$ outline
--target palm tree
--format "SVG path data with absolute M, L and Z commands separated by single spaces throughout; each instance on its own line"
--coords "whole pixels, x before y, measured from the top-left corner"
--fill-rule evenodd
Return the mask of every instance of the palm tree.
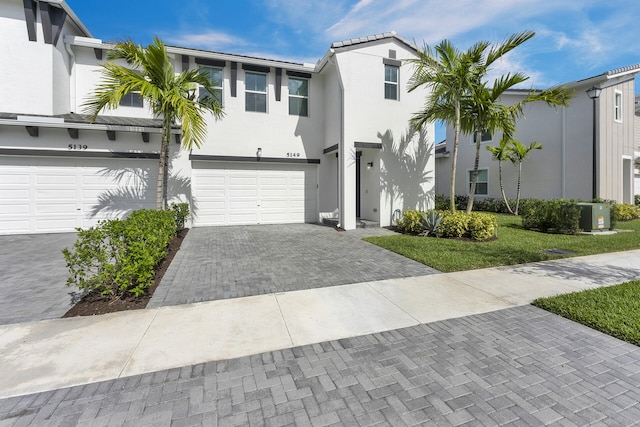
M 103 109 L 114 109 L 118 107 L 123 96 L 132 92 L 138 92 L 149 105 L 154 116 L 162 120 L 162 139 L 160 151 L 159 168 L 157 187 L 157 209 L 167 209 L 167 189 L 169 158 L 169 143 L 172 126 L 180 124 L 182 132 L 182 144 L 187 150 L 195 146 L 200 148 L 206 137 L 206 122 L 203 114 L 210 112 L 216 120 L 224 115 L 222 107 L 213 97 L 198 98 L 196 92 L 198 84 L 210 93 L 215 93 L 207 73 L 200 68 L 176 73 L 167 53 L 165 44 L 156 36 L 152 43 L 145 48 L 129 40 L 118 43 L 110 50 L 107 57 L 109 61 L 102 65 L 103 80 L 98 86 L 93 96 L 84 104 L 85 110 L 93 122 Z M 116 64 L 115 60 L 125 60 L 129 67 Z
M 507 209 L 509 213 L 513 214 L 513 211 L 510 205 L 505 193 L 503 184 L 502 171 L 502 162 L 509 160 L 511 160 L 510 153 L 511 155 L 510 149 L 508 145 L 508 141 L 506 138 L 502 138 L 498 146 L 487 146 L 486 148 L 498 162 L 499 170 L 499 181 L 501 193 Z
M 569 91 L 561 87 L 540 91 L 531 90 L 524 99 L 512 105 L 507 106 L 499 102 L 504 93 L 529 79 L 524 73 L 519 72 L 506 74 L 495 79 L 490 87 L 484 81 L 493 63 L 504 55 L 533 37 L 535 33 L 529 30 L 512 35 L 500 44 L 492 46 L 488 53 L 482 55 L 484 59 L 476 68 L 476 80 L 472 86 L 470 96 L 466 99 L 467 103 L 462 107 L 462 130 L 467 133 L 476 135 L 476 147 L 474 164 L 466 212 L 470 213 L 473 207 L 479 164 L 481 136 L 484 131 L 493 134 L 501 130 L 506 138 L 511 138 L 516 128 L 516 119 L 523 114 L 523 106 L 531 102 L 543 101 L 550 105 L 568 105 Z
M 527 159 L 531 151 L 535 149 L 539 150 L 543 148 L 542 144 L 533 141 L 528 147 L 516 140 L 511 140 L 509 149 L 510 153 L 510 159 L 512 163 L 518 167 L 517 195 L 514 215 L 518 215 L 519 204 L 520 198 L 522 165 L 523 161 Z
M 468 95 L 474 81 L 475 68 L 482 58 L 482 54 L 487 46 L 485 42 L 477 43 L 464 52 L 460 51 L 449 40 L 442 40 L 433 50 L 427 45 L 417 52 L 418 58 L 409 61 L 414 65 L 414 72 L 409 81 L 408 90 L 411 92 L 423 86 L 430 90 L 422 111 L 415 113 L 410 122 L 415 129 L 420 129 L 427 123 L 438 119 L 454 123 L 454 142 L 452 154 L 452 169 L 450 187 L 450 210 L 455 212 L 455 180 L 457 164 L 457 157 L 461 127 L 461 103 Z

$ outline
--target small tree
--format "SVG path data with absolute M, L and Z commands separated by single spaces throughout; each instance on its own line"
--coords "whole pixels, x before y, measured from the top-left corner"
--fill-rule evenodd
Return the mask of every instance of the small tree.
M 533 141 L 528 147 L 516 140 L 510 140 L 510 145 L 509 149 L 510 153 L 509 157 L 512 163 L 518 167 L 518 172 L 517 191 L 516 204 L 514 214 L 518 215 L 520 197 L 521 185 L 522 163 L 528 158 L 531 151 L 535 149 L 539 150 L 543 148 L 542 144 Z
M 502 138 L 498 146 L 487 146 L 486 148 L 498 162 L 499 170 L 499 183 L 502 196 L 504 202 L 509 213 L 513 214 L 513 211 L 506 196 L 504 189 L 502 173 L 502 162 L 506 161 L 511 160 L 510 156 L 511 152 L 507 139 Z
M 176 73 L 163 42 L 156 36 L 153 42 L 145 48 L 136 44 L 131 40 L 118 43 L 108 52 L 108 62 L 102 65 L 103 80 L 98 86 L 92 98 L 84 104 L 85 110 L 93 122 L 103 109 L 116 109 L 119 105 L 122 97 L 131 92 L 138 92 L 149 105 L 154 116 L 162 120 L 162 140 L 160 149 L 159 170 L 157 186 L 157 209 L 162 210 L 167 209 L 167 188 L 169 165 L 169 144 L 172 126 L 179 124 L 182 130 L 182 145 L 188 149 L 201 146 L 206 136 L 206 122 L 203 114 L 208 111 L 217 119 L 222 118 L 224 112 L 217 100 L 212 97 L 198 98 L 196 92 L 198 86 L 202 86 L 209 93 L 215 93 L 207 73 L 200 68 Z M 115 64 L 114 60 L 125 60 L 130 67 Z

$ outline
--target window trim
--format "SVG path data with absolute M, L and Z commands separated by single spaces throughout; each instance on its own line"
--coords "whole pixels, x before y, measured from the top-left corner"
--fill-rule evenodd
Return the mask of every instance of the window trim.
M 399 82 L 400 67 L 396 65 L 392 64 L 384 63 L 384 99 L 388 100 L 392 100 L 399 101 L 399 97 L 400 93 L 399 88 L 400 87 Z M 396 81 L 387 80 L 387 68 L 392 68 L 396 70 Z M 395 92 L 396 96 L 395 98 L 391 98 L 387 97 L 387 85 L 391 85 L 395 86 L 396 90 Z
M 622 117 L 623 112 L 622 110 L 623 96 L 622 91 L 616 89 L 614 92 L 614 121 L 617 123 L 622 123 L 623 121 L 623 115 Z
M 245 81 L 244 79 L 245 87 L 245 112 L 268 113 L 269 109 L 268 100 L 268 89 L 269 85 L 268 78 L 268 73 L 253 71 L 245 70 Z M 250 94 L 248 93 L 255 94 L 264 95 L 265 99 L 265 111 L 249 110 L 247 108 L 248 106 L 246 98 L 246 94 Z M 253 90 L 247 89 L 246 81 L 249 74 L 258 75 L 264 76 L 265 80 L 265 90 L 264 92 Z
M 291 113 L 291 107 L 290 102 L 288 106 L 289 115 L 299 117 L 309 117 L 310 115 L 309 107 L 310 89 L 310 78 L 304 78 L 296 76 L 288 76 L 287 80 L 288 98 L 289 99 L 293 98 L 306 100 L 306 109 L 307 115 L 295 114 Z M 305 96 L 300 95 L 292 94 L 289 89 L 289 82 L 292 80 L 301 80 L 307 82 L 307 95 Z
M 489 168 L 478 168 L 478 177 L 481 171 L 486 171 L 486 181 L 480 181 L 479 178 L 476 182 L 476 192 L 475 196 L 489 196 Z M 470 195 L 470 189 L 472 177 L 473 169 L 467 169 L 467 192 L 466 190 L 467 195 Z M 486 183 L 486 193 L 482 194 L 478 193 L 478 183 Z
M 209 73 L 209 79 L 214 91 L 220 90 L 220 97 L 219 101 L 222 107 L 224 104 L 224 67 L 212 66 L 206 65 L 200 67 L 203 69 L 208 69 L 219 70 L 221 74 L 221 80 L 218 87 L 212 83 L 217 82 L 217 80 L 212 80 Z M 202 86 L 198 86 L 198 97 L 200 97 L 201 91 L 205 88 Z M 213 95 L 215 99 L 215 94 L 210 94 Z

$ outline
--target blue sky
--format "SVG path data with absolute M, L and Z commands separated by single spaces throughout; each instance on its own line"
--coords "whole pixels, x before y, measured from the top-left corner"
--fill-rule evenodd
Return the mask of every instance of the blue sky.
M 66 0 L 96 38 L 109 42 L 131 36 L 137 43 L 148 44 L 155 34 L 162 38 L 167 44 L 313 64 L 323 56 L 332 42 L 394 30 L 400 35 L 421 45 L 425 43 L 432 45 L 446 38 L 462 49 L 479 40 L 500 42 L 512 33 L 528 30 L 536 31 L 536 36 L 504 58 L 494 69 L 495 74 L 521 70 L 531 77 L 525 86 L 541 88 L 585 78 L 619 67 L 640 63 L 640 48 L 637 35 L 640 18 L 640 1 L 636 0 L 373 0 L 181 0 L 131 1 L 113 0 L 98 6 L 92 0 Z M 435 138 L 443 136 L 440 128 Z

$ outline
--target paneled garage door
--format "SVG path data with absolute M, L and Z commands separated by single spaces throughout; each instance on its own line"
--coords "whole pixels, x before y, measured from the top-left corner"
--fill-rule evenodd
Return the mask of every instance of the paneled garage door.
M 256 164 L 201 162 L 196 161 L 193 165 L 194 217 L 195 226 L 223 225 L 297 223 L 317 222 L 317 168 L 313 165 Z
M 157 161 L 144 159 L 61 158 L 51 158 L 0 156 L 0 234 L 67 232 L 72 231 L 77 227 L 88 227 L 96 224 L 97 220 L 119 217 L 135 209 L 146 208 L 155 208 L 155 189 L 157 177 Z

